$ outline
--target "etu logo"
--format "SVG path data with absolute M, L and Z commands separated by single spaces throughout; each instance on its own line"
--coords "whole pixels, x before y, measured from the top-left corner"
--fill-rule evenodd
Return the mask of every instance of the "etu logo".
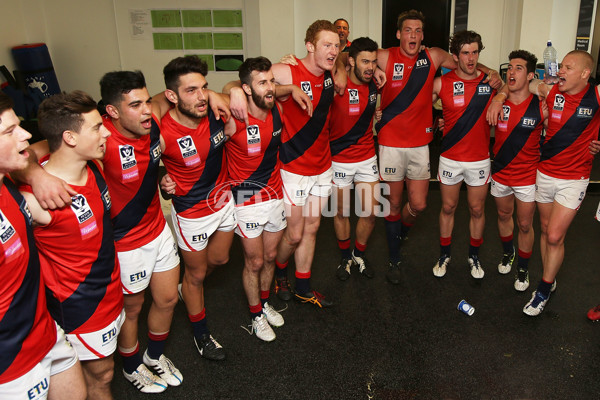
M 31 400 L 38 398 L 42 398 L 39 396 L 45 394 L 48 390 L 49 385 L 48 378 L 44 378 L 44 379 L 35 385 L 27 391 L 28 398 Z
M 146 275 L 146 271 L 141 271 L 143 272 L 139 272 L 130 275 L 130 282 L 132 283 L 140 281 L 146 278 L 147 274 Z
M 115 337 L 117 336 L 117 329 L 115 328 L 113 328 L 103 334 L 102 335 L 102 339 L 103 343 L 105 343 L 111 340 Z
M 396 168 L 386 167 L 384 170 L 384 174 L 394 174 L 396 172 Z
M 192 238 L 192 242 L 199 242 L 206 241 L 207 239 L 207 234 L 205 233 L 204 233 L 197 235 L 193 235 Z
M 259 223 L 252 222 L 254 223 L 246 223 L 246 229 L 249 230 L 253 230 L 258 228 L 259 227 Z

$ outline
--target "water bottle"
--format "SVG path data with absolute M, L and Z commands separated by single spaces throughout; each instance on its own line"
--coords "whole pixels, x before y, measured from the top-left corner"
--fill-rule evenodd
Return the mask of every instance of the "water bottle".
M 550 40 L 548 40 L 546 48 L 543 53 L 543 57 L 545 66 L 544 82 L 548 84 L 554 84 L 558 82 L 558 72 L 557 53 Z

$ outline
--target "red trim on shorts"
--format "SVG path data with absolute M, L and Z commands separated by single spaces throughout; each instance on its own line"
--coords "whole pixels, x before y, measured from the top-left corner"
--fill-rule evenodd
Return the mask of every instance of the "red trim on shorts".
M 292 200 L 288 194 L 286 190 L 284 185 L 282 185 L 282 188 L 285 195 L 288 199 L 290 201 L 291 205 L 296 206 L 296 205 Z
M 84 346 L 85 347 L 98 358 L 105 358 L 106 356 L 101 354 L 98 352 L 84 341 L 80 334 L 75 334 L 75 335 Z
M 134 294 L 134 292 L 132 292 L 126 288 L 124 284 L 123 283 L 122 281 L 121 284 L 122 290 L 126 292 L 126 294 Z
M 238 227 L 238 229 L 243 238 L 247 238 L 246 239 L 248 238 L 244 233 L 239 224 L 237 225 Z
M 196 252 L 197 252 L 187 241 L 180 225 L 180 222 L 176 215 L 178 228 L 182 239 L 188 248 L 189 250 L 187 251 Z

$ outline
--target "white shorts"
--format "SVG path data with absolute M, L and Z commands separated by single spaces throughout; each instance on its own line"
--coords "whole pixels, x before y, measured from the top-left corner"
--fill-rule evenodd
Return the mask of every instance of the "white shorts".
M 377 182 L 379 173 L 377 165 L 377 157 L 375 156 L 370 159 L 354 163 L 350 163 L 332 162 L 333 174 L 333 178 L 332 182 L 335 187 L 345 187 L 350 185 L 354 182 Z
M 331 166 L 328 170 L 319 175 L 308 176 L 300 175 L 286 171 L 282 169 L 281 174 L 283 184 L 284 198 L 285 204 L 297 206 L 304 206 L 309 195 L 320 197 L 327 197 L 331 195 L 332 185 L 333 168 Z
M 569 180 L 554 178 L 537 171 L 535 200 L 539 203 L 551 203 L 555 201 L 563 206 L 574 210 L 578 210 L 585 196 L 588 184 L 590 179 L 582 180 Z
M 166 223 L 164 228 L 160 235 L 146 245 L 136 249 L 117 253 L 119 260 L 121 272 L 121 280 L 124 294 L 129 294 L 138 293 L 146 289 L 150 283 L 153 272 L 161 272 L 170 270 L 176 267 L 180 262 L 175 243 L 169 226 Z
M 67 370 L 73 366 L 78 360 L 76 352 L 66 338 L 63 330 L 56 323 L 57 331 L 57 335 L 55 344 L 41 361 L 25 374 L 14 380 L 0 385 L 0 399 L 31 400 L 46 399 L 48 394 L 49 385 L 51 376 Z
M 282 199 L 274 199 L 246 206 L 241 206 L 235 207 L 235 211 L 237 223 L 235 230 L 236 234 L 244 238 L 255 238 L 261 235 L 264 230 L 268 232 L 278 232 L 286 228 L 287 224 L 283 201 Z
M 170 209 L 174 228 L 176 232 L 178 245 L 182 250 L 191 251 L 200 251 L 206 248 L 210 237 L 216 230 L 228 232 L 232 231 L 236 225 L 236 219 L 234 213 L 234 202 L 231 198 L 226 205 L 218 211 L 204 217 L 191 219 L 178 216 L 174 208 Z
M 512 194 L 519 200 L 523 202 L 535 202 L 535 184 L 523 186 L 508 186 L 498 182 L 496 182 L 492 177 L 491 182 L 491 188 L 490 192 L 492 196 L 501 198 L 508 196 Z
M 83 361 L 90 360 L 95 360 L 105 358 L 113 354 L 117 347 L 117 337 L 125 318 L 125 313 L 123 309 L 116 319 L 104 328 L 94 332 L 78 334 L 66 334 L 67 338 L 77 352 L 79 359 Z
M 430 170 L 429 145 L 411 148 L 403 148 L 391 147 L 379 145 L 379 161 L 380 179 L 383 181 L 402 181 L 406 178 L 413 180 L 427 180 L 431 178 Z
M 453 185 L 461 182 L 464 180 L 467 185 L 475 187 L 478 186 L 482 186 L 488 183 L 490 179 L 491 162 L 489 158 L 484 160 L 473 162 L 464 162 L 456 161 L 440 156 L 438 175 L 438 179 L 442 184 Z

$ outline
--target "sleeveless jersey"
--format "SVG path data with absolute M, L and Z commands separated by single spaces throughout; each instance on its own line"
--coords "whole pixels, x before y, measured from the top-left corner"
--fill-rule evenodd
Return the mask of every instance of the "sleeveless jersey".
M 104 126 L 112 133 L 107 140 L 106 152 L 103 160 L 105 176 L 112 198 L 111 216 L 117 251 L 127 251 L 139 248 L 154 240 L 162 231 L 166 222 L 160 204 L 158 192 L 158 174 L 161 151 L 160 142 L 160 126 L 153 116 L 150 134 L 134 139 L 126 138 L 115 127 L 108 115 L 103 115 Z
M 330 133 L 330 147 L 333 161 L 345 163 L 359 162 L 375 157 L 374 143 L 372 125 L 377 99 L 377 89 L 373 80 L 368 84 L 355 85 L 349 78 L 346 90 L 343 96 L 335 96 L 331 111 L 329 127 Z
M 123 307 L 123 298 L 118 260 L 116 256 L 112 226 L 110 218 L 110 195 L 102 173 L 95 161 L 90 161 L 87 168 L 87 179 L 84 186 L 70 185 L 78 194 L 72 197 L 72 206 L 50 211 L 51 221 L 48 225 L 36 227 L 34 231 L 35 239 L 39 249 L 42 272 L 47 288 L 47 297 L 48 307 L 52 316 L 67 333 L 79 334 L 93 332 L 103 328 L 117 318 Z
M 490 128 L 486 120 L 486 113 L 494 91 L 488 84 L 482 82 L 488 77 L 484 73 L 474 79 L 466 80 L 459 78 L 454 69 L 441 77 L 442 83 L 439 95 L 443 105 L 444 129 L 441 152 L 441 156 L 452 160 L 464 162 L 471 162 L 483 160 L 489 158 Z
M 543 124 L 543 114 L 542 105 L 537 96 L 530 95 L 526 100 L 516 105 L 507 100 L 504 104 L 502 113 L 495 131 L 495 142 L 493 147 L 494 157 L 492 165 L 492 174 L 495 181 L 507 186 L 523 186 L 535 184 L 537 167 L 540 156 L 540 141 Z
M 246 128 L 245 123 L 234 119 L 236 126 L 236 131 L 226 144 L 228 174 L 232 185 L 231 189 L 236 206 L 244 206 L 269 200 L 282 198 L 282 183 L 280 171 L 281 164 L 278 156 L 281 139 L 282 124 L 280 114 L 276 104 L 263 122 L 249 114 L 249 124 Z
M 194 129 L 186 127 L 175 121 L 169 112 L 161 119 L 162 134 L 166 149 L 161 157 L 169 174 L 176 184 L 176 193 L 172 200 L 178 215 L 187 218 L 200 218 L 211 214 L 221 209 L 229 201 L 230 193 L 227 175 L 226 159 L 224 155 L 224 144 L 226 140 L 223 121 L 215 119 L 213 112 L 209 109 L 208 116 L 202 119 L 198 127 Z
M 543 173 L 554 178 L 565 179 L 588 179 L 591 171 L 593 156 L 588 149 L 591 139 L 597 139 L 600 126 L 599 100 L 596 87 L 588 84 L 585 89 L 575 95 L 570 95 L 558 91 L 558 85 L 554 86 L 548 95 L 546 100 L 550 114 L 544 143 L 541 148 L 541 159 L 538 169 Z
M 41 278 L 39 258 L 34 242 L 31 216 L 24 199 L 12 182 L 6 176 L 0 189 L 0 349 L 0 384 L 11 381 L 25 374 L 41 361 L 54 345 L 56 338 L 56 327 L 47 309 L 43 282 Z
M 309 117 L 291 97 L 282 102 L 284 128 L 282 135 L 282 143 L 280 149 L 280 157 L 283 169 L 296 174 L 307 176 L 318 175 L 328 170 L 331 165 L 331 155 L 329 149 L 329 137 L 327 129 L 330 106 L 333 101 L 334 93 L 334 87 L 333 80 L 329 71 L 320 76 L 316 76 L 309 72 L 299 59 L 297 66 L 290 66 L 292 75 L 292 83 L 298 86 L 311 98 L 313 105 L 313 116 Z
M 424 146 L 431 142 L 433 137 L 432 120 L 432 98 L 433 84 L 436 68 L 427 49 L 422 51 L 417 56 L 413 58 L 402 55 L 399 47 L 389 48 L 386 70 L 387 84 L 382 88 L 381 97 L 382 118 L 375 126 L 378 136 L 378 143 L 386 146 L 406 148 Z

